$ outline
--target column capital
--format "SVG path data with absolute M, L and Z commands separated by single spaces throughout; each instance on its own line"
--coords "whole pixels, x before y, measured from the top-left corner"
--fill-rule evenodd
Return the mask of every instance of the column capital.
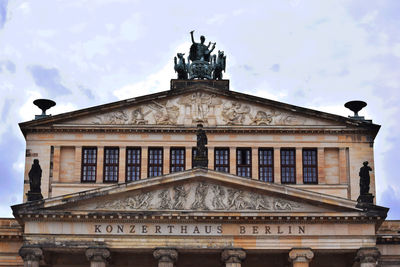
M 375 247 L 363 247 L 358 250 L 357 253 L 356 259 L 362 263 L 376 263 L 378 260 L 381 254 L 377 248 Z
M 178 257 L 178 253 L 176 249 L 170 248 L 156 248 L 153 253 L 154 258 L 158 260 L 160 262 L 164 262 L 173 263 L 177 261 Z
M 225 263 L 241 263 L 246 257 L 246 252 L 242 249 L 224 249 L 221 255 L 221 260 Z
M 110 257 L 110 252 L 108 248 L 100 247 L 91 247 L 87 249 L 85 254 L 86 254 L 87 259 L 92 262 L 106 262 Z
M 314 255 L 314 254 L 310 248 L 292 248 L 289 253 L 289 257 L 290 261 L 295 262 L 309 262 L 313 259 Z
M 42 258 L 43 260 L 43 252 L 41 248 L 37 247 L 22 246 L 19 250 L 19 254 L 24 261 L 35 261 L 39 262 Z

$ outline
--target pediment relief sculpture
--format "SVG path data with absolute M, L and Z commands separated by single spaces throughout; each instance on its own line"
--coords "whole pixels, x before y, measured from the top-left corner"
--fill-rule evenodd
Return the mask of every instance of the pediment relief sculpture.
M 231 125 L 256 126 L 315 125 L 337 125 L 337 123 L 310 117 L 270 107 L 243 101 L 238 101 L 227 97 L 223 97 L 200 90 L 196 92 L 175 97 L 160 101 L 152 100 L 140 105 L 136 105 L 125 109 L 97 115 L 76 120 L 70 123 L 121 125 L 176 125 L 195 126 L 200 123 L 206 126 L 227 126 Z
M 317 208 L 305 203 L 301 203 L 273 196 L 271 196 L 216 184 L 203 182 L 193 182 L 169 187 L 149 192 L 142 192 L 116 199 L 112 199 L 87 205 L 79 208 L 101 210 L 119 210 L 123 211 L 142 210 L 166 210 L 207 211 L 214 210 L 223 211 L 270 211 L 274 212 L 285 211 L 300 211 L 321 210 L 321 208 Z

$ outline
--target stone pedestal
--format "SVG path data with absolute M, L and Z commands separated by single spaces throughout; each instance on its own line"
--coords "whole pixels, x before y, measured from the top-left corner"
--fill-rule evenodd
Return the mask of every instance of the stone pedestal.
M 110 253 L 109 249 L 105 248 L 90 248 L 86 250 L 86 256 L 87 258 L 90 262 L 90 267 L 105 267 L 107 266 L 107 262 L 110 257 Z
M 42 192 L 36 192 L 28 191 L 28 193 L 26 193 L 27 199 L 28 201 L 32 201 L 41 200 L 43 199 L 43 197 L 41 193 Z
M 360 248 L 357 252 L 357 258 L 356 258 L 360 263 L 360 267 L 373 267 L 377 266 L 377 262 L 380 256 L 380 254 L 379 250 L 375 247 L 368 247 L 364 248 Z
M 289 259 L 292 263 L 292 266 L 295 267 L 308 267 L 310 263 L 314 256 L 314 254 L 310 248 L 294 248 L 290 250 L 289 255 Z
M 246 258 L 246 254 L 244 250 L 240 249 L 225 249 L 222 253 L 221 255 L 221 259 L 225 264 L 226 267 L 241 267 L 241 265 L 242 261 Z
M 178 257 L 178 253 L 176 249 L 164 248 L 157 248 L 153 253 L 154 258 L 158 260 L 158 267 L 173 267 L 175 262 L 176 262 Z
M 21 247 L 21 249 L 19 251 L 19 255 L 20 255 L 24 262 L 24 267 L 39 267 L 39 263 L 40 261 L 43 257 L 43 253 L 41 249 L 40 248 L 26 247 Z
M 369 203 L 373 204 L 373 202 L 374 196 L 370 193 L 366 194 L 364 194 L 359 196 L 357 200 L 358 203 Z

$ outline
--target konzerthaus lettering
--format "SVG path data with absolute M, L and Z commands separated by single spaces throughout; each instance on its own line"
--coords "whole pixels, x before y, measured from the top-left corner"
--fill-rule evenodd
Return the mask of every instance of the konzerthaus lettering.
M 380 126 L 362 117 L 343 117 L 231 91 L 228 80 L 221 80 L 222 75 L 205 80 L 187 79 L 183 73 L 179 80 L 171 80 L 170 90 L 53 116 L 44 115 L 37 119 L 19 124 L 26 141 L 26 159 L 24 183 L 24 203 L 12 207 L 15 219 L 2 219 L 0 227 L 0 266 L 169 266 L 233 266 L 400 266 L 399 221 L 385 221 L 388 209 L 374 204 L 375 186 L 373 145 Z M 365 161 L 369 161 L 364 177 L 370 176 L 370 195 L 360 199 L 360 169 Z M 38 172 L 37 162 L 41 169 L 41 192 L 35 193 L 35 176 Z M 190 65 L 199 69 L 208 66 L 202 57 Z M 202 75 L 191 70 L 190 75 Z

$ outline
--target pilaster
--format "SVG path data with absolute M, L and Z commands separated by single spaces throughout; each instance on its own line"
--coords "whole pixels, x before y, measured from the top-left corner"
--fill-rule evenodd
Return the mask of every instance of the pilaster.
M 215 157 L 214 152 L 214 147 L 208 147 L 208 161 L 209 159 L 208 163 L 209 169 L 214 170 L 214 165 L 215 167 L 214 162 L 215 164 L 214 155 Z
M 281 184 L 281 166 L 280 153 L 280 149 L 279 147 L 275 147 L 273 148 L 274 152 L 272 153 L 274 153 L 273 157 L 274 163 L 274 183 Z
M 192 147 L 186 147 L 185 150 L 185 170 L 193 169 L 192 168 Z
M 296 166 L 296 184 L 303 184 L 303 172 L 302 155 L 302 148 L 296 148 L 295 156 Z
M 108 261 L 110 257 L 110 253 L 109 249 L 105 248 L 88 248 L 85 253 L 87 258 L 90 262 L 90 267 L 106 267 L 107 265 L 107 261 Z
M 293 267 L 308 267 L 310 263 L 314 256 L 314 254 L 310 248 L 294 248 L 290 250 L 289 255 L 289 259 L 292 263 L 293 265 Z
M 235 175 L 237 175 L 237 171 L 236 154 L 236 147 L 230 147 L 229 150 L 229 164 L 230 169 L 229 173 Z
M 171 173 L 170 172 L 170 147 L 164 147 L 163 150 L 163 175 Z
M 224 249 L 221 255 L 221 260 L 225 263 L 225 267 L 241 267 L 242 260 L 243 261 L 246 257 L 246 252 L 242 249 Z
M 142 146 L 141 149 L 141 179 L 143 179 L 147 178 L 148 168 L 148 147 L 146 146 Z
M 318 173 L 318 184 L 324 184 L 326 183 L 325 176 L 325 149 L 323 148 L 318 148 L 317 151 L 317 155 Z
M 122 146 L 119 149 L 119 171 L 118 178 L 119 182 L 126 182 L 126 147 Z
M 81 176 L 82 160 L 82 147 L 80 146 L 76 146 L 75 149 L 75 160 L 74 167 L 75 165 L 74 176 L 74 180 L 79 181 L 81 180 Z
M 253 147 L 251 148 L 251 152 L 252 174 L 252 179 L 259 179 L 259 167 L 258 169 L 259 164 L 258 151 L 258 147 Z
M 53 166 L 53 182 L 59 182 L 60 170 L 60 161 L 61 147 L 59 146 L 54 146 Z
M 104 147 L 102 146 L 98 146 L 97 149 L 97 157 L 96 174 L 96 183 L 103 183 L 103 173 L 104 151 Z
M 173 267 L 178 258 L 178 253 L 176 249 L 166 248 L 157 248 L 153 253 L 154 258 L 157 260 L 158 260 L 158 267 Z
M 339 148 L 339 183 L 342 184 L 346 184 L 348 183 L 347 178 L 347 165 L 346 152 L 346 148 Z

